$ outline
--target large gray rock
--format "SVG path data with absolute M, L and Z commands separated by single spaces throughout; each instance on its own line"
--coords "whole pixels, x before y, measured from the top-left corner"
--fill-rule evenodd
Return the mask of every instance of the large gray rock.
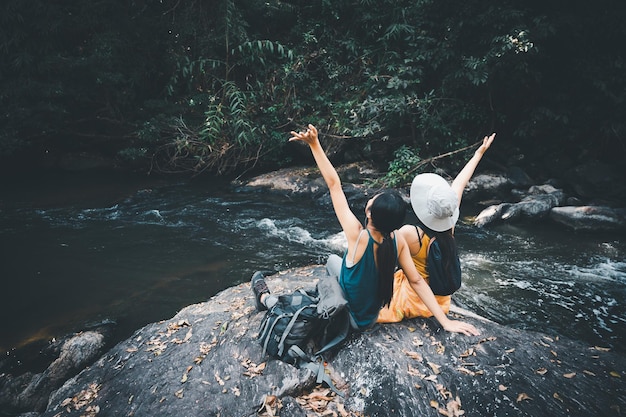
M 293 196 L 314 196 L 327 191 L 327 187 L 318 169 L 311 167 L 296 167 L 294 168 L 286 168 L 256 176 L 246 181 L 236 183 L 237 186 L 244 190 L 259 189 L 266 191 Z M 337 171 L 344 185 L 355 187 L 355 186 L 366 191 L 367 187 L 361 185 L 364 181 L 381 176 L 370 165 L 356 163 L 337 167 Z
M 445 332 L 431 319 L 416 319 L 397 324 L 380 325 L 365 333 L 353 335 L 328 363 L 327 371 L 344 394 L 343 398 L 316 384 L 309 372 L 264 356 L 255 336 L 263 314 L 255 310 L 249 284 L 241 284 L 221 292 L 208 301 L 185 308 L 171 319 L 149 325 L 139 330 L 129 339 L 118 344 L 93 365 L 69 381 L 53 395 L 43 416 L 252 416 L 256 415 L 309 416 L 325 415 L 358 416 L 602 416 L 617 415 L 626 405 L 625 385 L 626 361 L 622 355 L 555 336 L 512 329 L 475 318 L 466 318 L 482 330 L 482 336 L 470 337 Z M 312 288 L 323 267 L 310 267 L 290 271 L 269 279 L 268 283 L 273 292 L 292 291 L 299 287 Z
M 495 198 L 499 198 L 508 193 L 512 187 L 513 183 L 510 178 L 502 174 L 480 174 L 471 178 L 464 190 L 463 196 L 463 200 L 468 201 L 474 201 L 487 198 L 491 199 Z
M 9 374 L 0 374 L 0 410 L 4 412 L 45 411 L 51 393 L 60 387 L 68 380 L 93 362 L 102 355 L 105 344 L 105 336 L 99 331 L 85 331 L 70 337 L 61 344 L 59 355 L 42 373 L 33 374 L 27 373 L 14 377 Z
M 526 195 L 518 203 L 502 203 L 497 205 L 493 205 L 483 210 L 474 220 L 475 225 L 481 227 L 496 221 L 508 221 L 521 218 L 532 219 L 541 219 L 547 217 L 551 209 L 563 203 L 564 199 L 564 195 L 563 191 L 547 184 L 539 186 L 534 186 L 530 187 Z
M 550 212 L 550 217 L 557 222 L 565 225 L 574 230 L 585 231 L 626 231 L 626 210 L 602 206 L 567 206 L 565 207 L 555 207 Z

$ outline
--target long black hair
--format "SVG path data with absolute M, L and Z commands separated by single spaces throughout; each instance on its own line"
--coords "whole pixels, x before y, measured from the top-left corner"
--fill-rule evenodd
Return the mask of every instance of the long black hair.
M 379 279 L 378 290 L 382 301 L 382 305 L 386 306 L 390 303 L 393 293 L 394 274 L 397 263 L 397 257 L 391 233 L 395 230 L 401 227 L 404 222 L 407 208 L 407 204 L 401 196 L 395 191 L 387 191 L 378 195 L 374 200 L 370 208 L 371 217 L 373 226 L 383 235 L 383 241 L 378 246 L 376 253 Z

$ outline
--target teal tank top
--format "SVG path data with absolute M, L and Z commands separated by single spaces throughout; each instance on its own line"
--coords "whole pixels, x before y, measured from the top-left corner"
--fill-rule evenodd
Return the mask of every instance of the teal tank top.
M 367 328 L 376 321 L 380 310 L 382 306 L 382 302 L 378 290 L 379 277 L 375 261 L 374 252 L 375 247 L 378 243 L 371 236 L 368 231 L 368 243 L 365 251 L 361 259 L 351 267 L 346 266 L 347 251 L 344 253 L 339 281 L 350 307 L 352 316 L 359 329 Z M 395 256 L 397 259 L 397 247 L 394 235 L 394 250 Z

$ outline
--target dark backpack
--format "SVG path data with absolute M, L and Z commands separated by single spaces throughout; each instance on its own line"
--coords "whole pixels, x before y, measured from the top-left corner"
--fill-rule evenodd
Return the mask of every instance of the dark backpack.
M 299 290 L 290 294 L 280 295 L 276 304 L 268 310 L 263 319 L 259 331 L 259 340 L 263 348 L 263 353 L 282 360 L 288 363 L 295 364 L 300 357 L 290 348 L 295 345 L 299 347 L 302 351 L 306 350 L 308 342 L 319 335 L 323 324 L 317 312 L 318 297 L 316 293 Z
M 429 247 L 427 253 L 426 267 L 429 277 L 429 284 L 434 294 L 444 296 L 451 295 L 461 287 L 461 267 L 458 255 L 451 260 L 450 274 L 447 274 L 445 269 L 440 246 L 436 238 L 430 238 Z M 419 238 L 419 229 L 418 236 Z M 420 242 L 421 245 L 421 237 Z
M 349 311 L 347 307 L 347 302 L 335 277 L 329 276 L 320 279 L 315 289 L 310 291 L 298 290 L 293 293 L 278 296 L 278 302 L 268 310 L 261 321 L 258 338 L 264 353 L 298 367 L 304 367 L 317 374 L 318 383 L 325 382 L 334 390 L 336 390 L 329 377 L 324 371 L 323 355 L 341 343 L 348 336 L 351 327 Z

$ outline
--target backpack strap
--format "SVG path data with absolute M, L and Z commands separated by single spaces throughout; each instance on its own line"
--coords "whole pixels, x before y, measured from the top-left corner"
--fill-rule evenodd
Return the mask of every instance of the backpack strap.
M 337 389 L 329 374 L 326 373 L 325 368 L 324 361 L 320 359 L 316 361 L 311 360 L 298 346 L 295 345 L 290 348 L 289 352 L 291 355 L 300 359 L 298 362 L 300 368 L 304 368 L 312 372 L 316 377 L 316 383 L 320 384 L 325 382 L 331 390 L 341 397 L 344 398 L 344 393 Z
M 282 357 L 285 348 L 284 344 L 286 339 L 289 335 L 299 316 L 304 310 L 311 307 L 316 308 L 316 305 L 310 304 L 312 305 L 306 305 L 298 309 L 293 315 L 290 321 L 286 327 L 279 342 L 278 347 L 278 355 Z
M 270 340 L 270 334 L 272 333 L 273 329 L 279 321 L 281 319 L 287 315 L 285 314 L 281 314 L 270 324 L 269 320 L 265 321 L 260 336 L 259 336 L 261 340 L 264 340 L 263 349 L 263 355 L 267 354 L 267 347 Z M 265 316 L 268 317 L 268 315 Z

